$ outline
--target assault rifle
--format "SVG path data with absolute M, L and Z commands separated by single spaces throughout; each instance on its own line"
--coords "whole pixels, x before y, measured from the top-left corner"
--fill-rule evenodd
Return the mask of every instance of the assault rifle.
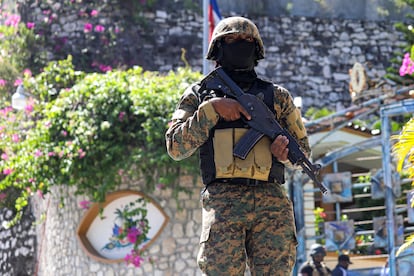
M 285 136 L 289 139 L 288 150 L 288 158 L 291 163 L 295 165 L 300 165 L 305 173 L 317 184 L 322 194 L 326 195 L 328 192 L 327 188 L 318 180 L 316 176 L 319 172 L 321 167 L 319 164 L 313 164 L 309 161 L 301 150 L 299 145 L 289 132 L 284 129 L 277 121 L 272 111 L 266 105 L 263 101 L 254 95 L 246 93 L 229 77 L 221 67 L 218 67 L 209 74 L 202 82 L 206 89 L 211 90 L 219 90 L 228 96 L 234 98 L 248 111 L 251 116 L 251 120 L 244 120 L 251 127 L 240 139 L 233 149 L 233 155 L 244 160 L 250 151 L 261 138 L 266 135 L 273 141 L 277 136 L 281 135 Z

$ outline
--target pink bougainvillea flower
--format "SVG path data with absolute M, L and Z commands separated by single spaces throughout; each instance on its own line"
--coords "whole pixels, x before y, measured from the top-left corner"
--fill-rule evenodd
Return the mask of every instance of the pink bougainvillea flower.
M 27 106 L 26 104 L 25 110 L 26 114 L 30 114 L 34 109 L 34 108 L 32 104 L 28 104 Z
M 51 22 L 56 19 L 58 18 L 56 17 L 58 17 L 56 13 L 52 13 L 49 18 L 50 22 Z
M 99 12 L 96 10 L 92 10 L 90 14 L 92 16 L 97 16 Z
M 48 152 L 48 156 L 51 157 L 56 155 L 56 153 L 54 152 Z
M 104 32 L 105 31 L 105 27 L 101 25 L 96 25 L 95 27 L 95 31 L 101 33 L 99 32 Z
M 85 209 L 89 209 L 91 204 L 92 204 L 91 202 L 87 200 L 82 200 L 84 201 L 80 201 L 79 204 L 80 208 Z
M 32 98 L 30 98 L 27 103 L 25 107 L 25 113 L 28 115 L 33 112 L 34 108 L 34 99 Z
M 126 114 L 127 113 L 123 111 L 119 113 L 118 117 L 119 121 L 121 121 L 122 122 Z
M 0 201 L 6 198 L 7 197 L 6 193 L 0 193 Z
M 2 109 L 0 109 L 0 114 L 5 117 L 7 116 L 9 112 L 13 110 L 13 108 L 9 106 L 10 107 L 6 107 Z
M 140 267 L 144 259 L 139 255 L 135 255 L 133 259 L 132 264 L 136 267 Z
M 10 159 L 9 158 L 7 154 L 6 153 L 2 153 L 1 155 L 1 159 L 6 160 Z
M 42 151 L 38 149 L 36 149 L 34 155 L 35 157 L 39 157 L 43 155 Z
M 132 252 L 131 250 L 131 254 L 127 254 L 125 258 L 125 260 L 127 263 L 128 264 L 132 264 L 136 267 L 140 267 L 141 263 L 143 262 L 143 258 L 139 255 L 139 253 L 133 250 Z
M 68 131 L 62 130 L 61 132 L 62 136 L 66 137 L 68 133 L 66 132 Z
M 15 14 L 12 14 L 14 15 L 10 15 L 5 21 L 4 24 L 7 26 L 17 27 L 20 21 L 20 16 Z
M 93 25 L 90 23 L 86 23 L 84 26 L 84 32 L 85 32 L 87 33 L 92 31 L 93 29 Z
M 85 158 L 86 153 L 81 149 L 78 150 L 79 157 L 81 160 L 84 156 Z
M 18 86 L 22 84 L 23 83 L 22 79 L 16 79 L 14 83 L 14 86 Z
M 30 69 L 27 68 L 23 70 L 23 75 L 26 77 L 30 77 L 28 78 L 32 77 L 32 73 Z
M 406 53 L 404 56 L 401 67 L 400 66 L 399 72 L 400 76 L 409 75 L 413 74 L 414 72 L 414 62 L 411 58 L 409 53 Z
M 6 85 L 7 83 L 7 81 L 3 79 L 0 79 L 0 86 L 2 86 L 2 87 Z
M 8 168 L 7 168 L 3 170 L 3 174 L 5 175 L 9 175 L 14 171 L 12 169 Z
M 35 27 L 35 23 L 33 22 L 27 22 L 27 24 L 26 25 L 28 29 L 33 29 Z
M 99 64 L 99 69 L 103 72 L 107 72 L 112 70 L 112 67 L 108 65 L 105 65 L 101 64 L 100 66 Z
M 19 135 L 17 134 L 13 134 L 12 137 L 12 142 L 17 143 L 20 141 Z

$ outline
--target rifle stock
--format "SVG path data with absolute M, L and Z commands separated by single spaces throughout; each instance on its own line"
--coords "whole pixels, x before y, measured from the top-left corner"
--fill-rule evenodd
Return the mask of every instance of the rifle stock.
M 227 75 L 221 67 L 218 67 L 207 76 L 202 82 L 206 89 L 213 90 L 220 90 L 225 94 L 236 99 L 251 115 L 251 120 L 245 120 L 251 129 L 243 136 L 235 146 L 233 150 L 234 156 L 244 159 L 257 142 L 265 135 L 269 137 L 273 141 L 277 136 L 282 135 L 287 137 L 289 141 L 288 148 L 289 149 L 288 158 L 292 164 L 301 166 L 303 170 L 318 186 L 322 194 L 327 194 L 328 190 L 316 177 L 319 173 L 321 166 L 318 164 L 312 164 L 301 150 L 299 145 L 292 135 L 282 127 L 277 121 L 272 111 L 271 112 L 264 102 L 257 97 L 251 94 L 244 93 L 242 89 Z

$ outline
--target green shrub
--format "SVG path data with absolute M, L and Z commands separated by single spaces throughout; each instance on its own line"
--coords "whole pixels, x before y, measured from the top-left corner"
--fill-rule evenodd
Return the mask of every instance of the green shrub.
M 177 194 L 182 188 L 178 185 L 177 180 L 183 169 L 193 173 L 197 171 L 196 156 L 180 163 L 173 161 L 166 152 L 164 135 L 178 99 L 186 86 L 201 76 L 185 67 L 165 75 L 154 72 L 144 72 L 142 68 L 135 67 L 126 71 L 113 71 L 102 74 L 97 73 L 87 74 L 74 71 L 67 60 L 49 64 L 43 73 L 24 82 L 28 89 L 38 99 L 33 102 L 33 110 L 29 106 L 23 111 L 18 112 L 7 109 L 2 118 L 4 140 L 1 145 L 0 150 L 8 156 L 0 161 L 0 166 L 4 177 L 0 183 L 0 192 L 13 187 L 21 192 L 15 204 L 18 218 L 29 197 L 34 194 L 44 195 L 52 185 L 69 185 L 76 186 L 78 194 L 85 194 L 98 203 L 104 201 L 107 193 L 116 189 L 119 184 L 126 179 L 130 181 L 145 179 L 145 183 L 141 190 L 150 191 L 160 184 L 165 187 L 170 186 Z M 51 86 L 59 90 L 55 98 L 48 97 Z M 14 116 L 23 116 L 26 120 L 17 120 L 14 124 L 6 123 Z M 13 141 L 13 136 L 19 133 L 19 142 Z M 70 87 L 76 80 L 76 84 Z

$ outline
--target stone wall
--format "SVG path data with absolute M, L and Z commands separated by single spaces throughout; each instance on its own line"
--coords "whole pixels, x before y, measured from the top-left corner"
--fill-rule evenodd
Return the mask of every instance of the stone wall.
M 47 276 L 54 275 L 82 276 L 87 275 L 118 276 L 141 275 L 170 276 L 176 275 L 189 276 L 199 275 L 196 259 L 198 249 L 199 235 L 201 231 L 201 210 L 199 202 L 199 195 L 201 188 L 201 184 L 194 184 L 190 178 L 184 178 L 179 185 L 191 189 L 192 194 L 180 193 L 178 199 L 180 205 L 178 209 L 177 202 L 171 195 L 171 190 L 157 190 L 151 196 L 163 209 L 170 219 L 168 225 L 157 239 L 149 248 L 148 256 L 156 260 L 154 264 L 146 262 L 139 268 L 128 266 L 123 262 L 111 264 L 100 262 L 88 256 L 77 239 L 76 232 L 82 218 L 86 211 L 80 208 L 79 202 L 86 198 L 74 196 L 74 188 L 53 189 L 51 195 L 42 200 L 36 199 L 34 205 L 34 212 L 37 218 L 44 212 L 45 218 L 37 227 L 38 239 L 37 256 L 39 265 L 38 270 L 39 275 Z M 119 185 L 119 190 L 131 190 L 140 191 L 140 183 Z
M 293 17 L 298 16 L 338 19 L 369 20 L 379 20 L 384 21 L 395 20 L 399 20 L 409 13 L 413 13 L 411 9 L 394 0 L 349 0 L 345 1 L 341 0 L 280 0 L 276 1 L 272 0 L 245 0 L 241 1 L 223 0 L 217 0 L 217 2 L 223 12 L 233 11 L 239 13 L 261 15 L 276 17 L 285 16 Z
M 381 78 L 391 64 L 391 59 L 401 43 L 402 35 L 394 30 L 394 21 L 340 19 L 336 18 L 322 18 L 307 16 L 275 16 L 251 15 L 250 17 L 260 29 L 266 51 L 266 58 L 259 63 L 257 70 L 261 77 L 272 80 L 289 89 L 294 96 L 302 96 L 305 112 L 310 107 L 336 109 L 338 102 L 346 107 L 350 104 L 349 85 L 349 71 L 356 61 L 366 65 L 370 78 Z M 140 20 L 145 23 L 141 25 L 128 22 L 128 11 L 115 0 L 106 0 L 101 7 L 88 7 L 89 11 L 94 8 L 99 9 L 98 17 L 89 17 L 78 11 L 71 10 L 69 5 L 54 5 L 49 8 L 56 17 L 48 26 L 48 42 L 50 55 L 59 46 L 61 50 L 74 55 L 74 57 L 88 59 L 88 53 L 99 50 L 100 44 L 96 44 L 94 48 L 85 51 L 85 41 L 91 37 L 91 33 L 85 34 L 83 25 L 91 20 L 112 30 L 118 27 L 116 54 L 133 64 L 141 66 L 146 70 L 166 72 L 186 64 L 181 58 L 183 48 L 189 65 L 196 71 L 202 71 L 203 61 L 203 19 L 200 13 L 187 10 L 159 9 L 152 12 L 138 13 Z M 26 0 L 30 5 L 20 7 L 26 21 L 41 22 L 44 18 L 42 7 L 38 2 Z M 236 14 L 224 9 L 223 17 Z M 317 9 L 319 4 L 312 2 L 313 8 L 308 11 Z M 374 7 L 369 6 L 364 12 L 374 11 Z M 304 6 L 297 0 L 294 6 Z M 58 45 L 64 39 L 65 45 Z
M 12 219 L 14 215 L 12 211 L 4 208 L 0 210 L 0 275 L 5 276 L 17 276 L 34 275 L 36 264 L 36 260 L 35 253 L 37 241 L 36 236 L 36 229 L 33 223 L 34 219 L 31 208 L 26 208 L 24 214 L 24 219 L 19 222 L 15 226 L 8 229 L 1 228 L 1 223 Z

